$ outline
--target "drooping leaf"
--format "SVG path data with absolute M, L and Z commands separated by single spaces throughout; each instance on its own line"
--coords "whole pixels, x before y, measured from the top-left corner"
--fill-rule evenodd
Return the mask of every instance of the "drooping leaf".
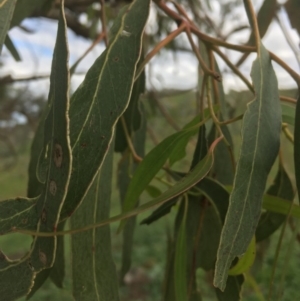
M 44 151 L 42 152 L 47 158 L 49 165 L 45 171 L 46 175 L 44 186 L 40 196 L 32 199 L 21 198 L 14 200 L 9 200 L 1 202 L 1 209 L 0 227 L 3 232 L 10 231 L 13 227 L 46 232 L 51 232 L 56 231 L 60 212 L 67 192 L 71 171 L 71 166 L 72 162 L 69 138 L 69 121 L 68 117 L 69 97 L 68 51 L 66 37 L 66 23 L 63 8 L 63 0 L 61 6 L 61 15 L 59 20 L 57 38 L 53 58 L 50 81 L 50 88 L 48 105 L 50 108 L 47 116 L 45 120 L 43 147 Z M 54 262 L 56 250 L 56 236 L 47 238 L 34 237 L 30 251 L 18 261 L 9 261 L 3 253 L 0 265 L 0 279 L 1 283 L 0 290 L 1 297 L 7 301 L 14 300 L 18 297 L 30 292 L 36 274 L 44 269 L 52 266 Z
M 135 0 L 130 4 L 116 20 L 112 29 L 115 33 L 112 38 L 108 47 L 95 62 L 87 73 L 83 82 L 75 92 L 72 97 L 70 111 L 70 126 L 72 153 L 74 158 L 72 175 L 69 189 L 64 206 L 62 210 L 61 218 L 64 219 L 73 214 L 76 207 L 80 204 L 93 180 L 102 163 L 111 142 L 115 124 L 128 105 L 134 80 L 136 65 L 139 59 L 141 52 L 142 37 L 149 12 L 150 0 Z
M 175 291 L 176 301 L 188 301 L 188 297 L 187 292 L 188 292 L 187 283 L 187 249 L 186 242 L 187 244 L 186 229 L 186 221 L 188 206 L 188 201 L 184 199 L 184 208 L 185 208 L 182 220 L 179 229 L 176 241 L 176 246 L 174 264 L 174 279 Z
M 18 52 L 18 51 L 14 45 L 13 41 L 11 40 L 9 35 L 7 34 L 6 38 L 5 39 L 5 45 L 15 60 L 16 62 L 21 61 L 21 58 Z
M 218 254 L 214 281 L 214 285 L 222 290 L 225 289 L 227 274 L 232 261 L 235 257 L 243 254 L 246 250 L 254 234 L 260 215 L 263 195 L 268 174 L 273 164 L 278 153 L 280 137 L 281 119 L 281 111 L 276 76 L 271 64 L 271 61 L 268 53 L 261 43 L 258 57 L 253 64 L 251 75 L 256 93 L 256 98 L 249 104 L 243 120 L 242 139 L 242 143 L 233 189 L 230 198 L 229 207 L 222 233 Z
M 223 293 L 220 289 L 216 288 L 216 293 L 218 300 L 219 301 L 229 301 L 227 300 L 234 301 L 238 301 L 242 300 L 241 292 L 243 281 L 244 283 L 244 278 L 243 274 L 238 276 L 229 276 L 227 280 L 226 287 L 225 291 Z
M 286 219 L 285 215 L 267 211 L 261 215 L 256 231 L 256 238 L 257 242 L 267 238 L 279 228 L 283 223 Z M 280 164 L 279 169 L 274 182 L 268 190 L 266 194 L 276 196 L 288 200 L 292 202 L 294 198 L 294 193 L 292 184 L 282 164 Z
M 232 146 L 230 151 L 229 148 L 223 140 L 216 148 L 216 159 L 211 173 L 216 179 L 224 185 L 232 185 L 234 176 L 233 159 L 230 153 L 232 150 Z M 226 125 L 221 127 L 221 128 L 224 135 L 228 142 L 233 146 L 231 135 Z M 213 125 L 209 134 L 208 139 L 209 143 L 214 140 L 218 133 L 217 128 Z
M 115 267 L 112 256 L 110 230 L 110 225 L 98 229 L 94 229 L 72 235 L 72 265 L 73 293 L 74 299 L 79 301 L 90 300 L 112 301 L 119 300 L 118 291 L 118 282 Z M 111 183 L 112 179 L 113 144 L 112 144 L 103 164 L 99 172 L 81 205 L 71 218 L 71 228 L 82 228 L 92 221 L 94 223 L 101 221 L 109 216 L 110 208 Z
M 0 5 L 0 50 L 0 54 L 1 56 L 2 49 L 7 33 L 8 30 L 10 26 L 12 16 L 15 8 L 16 2 L 18 0 L 1 0 Z
M 138 130 L 141 126 L 142 120 L 142 114 L 139 101 L 141 95 L 145 90 L 145 71 L 143 71 L 139 77 L 135 82 L 133 87 L 131 96 L 129 104 L 126 110 L 123 115 L 129 136 L 131 136 L 131 133 Z M 128 146 L 127 143 L 126 138 L 121 120 L 119 120 L 116 125 L 116 129 L 115 152 L 124 152 Z M 143 60 L 142 56 L 139 61 Z
M 123 234 L 122 255 L 122 264 L 119 277 L 122 284 L 126 274 L 129 270 L 131 266 L 131 259 L 133 251 L 133 242 L 134 234 L 136 223 L 136 217 L 134 216 L 128 220 L 124 228 Z M 121 206 L 125 197 L 128 186 L 130 182 L 131 178 L 129 173 L 133 173 L 137 166 L 137 163 L 133 161 L 127 152 L 127 156 L 122 158 L 119 164 L 118 173 L 118 187 L 120 192 Z M 141 126 L 138 130 L 132 133 L 132 137 L 133 145 L 138 155 L 142 157 L 144 156 L 145 149 L 146 129 L 146 121 L 145 116 L 143 116 Z
M 202 117 L 197 116 L 189 123 L 185 126 L 183 130 L 176 133 L 170 136 L 165 139 L 159 144 L 149 152 L 140 164 L 135 172 L 128 188 L 126 196 L 123 207 L 123 212 L 128 212 L 132 207 L 133 209 L 138 198 L 157 173 L 163 166 L 168 158 L 176 149 L 180 143 L 183 138 L 184 140 L 187 136 L 190 137 L 196 134 L 199 126 L 205 122 L 209 115 L 209 111 L 207 109 L 204 114 L 204 120 L 199 119 Z
M 298 192 L 299 194 L 300 188 L 300 94 L 296 105 L 295 118 L 294 138 L 294 161 L 295 171 L 296 183 Z

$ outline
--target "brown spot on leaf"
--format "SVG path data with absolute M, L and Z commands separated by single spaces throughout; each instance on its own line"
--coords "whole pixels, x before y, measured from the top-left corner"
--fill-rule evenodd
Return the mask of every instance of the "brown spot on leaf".
M 119 57 L 117 57 L 113 58 L 114 61 L 117 62 L 119 61 Z
M 43 265 L 46 266 L 47 262 L 47 258 L 46 254 L 40 251 L 39 252 L 39 257 L 40 263 L 41 261 Z
M 44 208 L 41 215 L 41 220 L 44 224 L 47 220 L 46 210 Z
M 63 157 L 63 153 L 61 145 L 60 145 L 56 143 L 54 147 L 54 162 L 56 166 L 56 167 L 60 168 L 62 164 Z
M 55 182 L 56 181 L 51 180 L 49 184 L 49 189 L 50 193 L 54 196 L 55 195 L 57 190 L 57 186 Z

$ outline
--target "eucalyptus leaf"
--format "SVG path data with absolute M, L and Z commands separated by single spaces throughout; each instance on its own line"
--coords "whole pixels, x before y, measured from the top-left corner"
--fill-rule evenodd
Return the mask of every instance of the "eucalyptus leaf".
M 112 38 L 108 47 L 100 56 L 89 70 L 83 82 L 72 96 L 70 110 L 70 135 L 73 158 L 74 156 L 72 175 L 68 192 L 64 206 L 62 210 L 61 219 L 65 219 L 72 215 L 83 199 L 92 182 L 101 166 L 110 145 L 114 131 L 116 123 L 127 107 L 130 99 L 135 76 L 136 66 L 141 54 L 141 47 L 144 28 L 148 17 L 150 5 L 150 0 L 134 0 L 127 8 L 123 10 L 123 14 L 119 15 L 115 21 L 112 30 L 115 33 Z
M 114 301 L 119 300 L 118 289 L 118 283 L 116 271 L 112 256 L 110 230 L 110 225 L 104 227 L 83 232 L 72 235 L 72 265 L 73 293 L 74 299 L 80 301 L 89 300 L 106 301 Z M 89 191 L 81 205 L 71 218 L 71 228 L 79 228 L 83 227 L 92 221 L 94 223 L 101 221 L 109 216 L 112 174 L 113 150 L 114 145 L 112 144 L 103 164 Z
M 64 3 L 62 0 L 61 7 L 61 12 L 53 58 L 50 81 L 50 89 L 48 103 L 50 108 L 47 116 L 45 120 L 43 148 L 43 154 L 47 156 L 49 165 L 46 171 L 46 178 L 42 192 L 38 197 L 31 199 L 21 198 L 14 200 L 9 200 L 1 202 L 1 214 L 0 225 L 2 230 L 9 227 L 8 231 L 15 227 L 46 232 L 51 232 L 56 231 L 59 219 L 60 211 L 64 202 L 70 179 L 72 161 L 69 137 L 69 119 L 67 114 L 69 106 L 69 96 L 68 50 L 66 36 L 66 24 L 63 7 Z M 4 285 L 0 285 L 0 294 L 7 301 L 15 299 L 30 292 L 36 274 L 44 269 L 52 266 L 54 262 L 55 258 L 57 238 L 53 237 L 34 237 L 30 250 L 26 255 L 19 260 L 15 261 L 11 261 L 4 256 L 2 256 L 0 271 L 0 280 Z M 4 284 L 8 281 L 15 285 Z
M 18 52 L 18 51 L 15 46 L 8 33 L 5 39 L 5 45 L 15 60 L 16 61 L 18 62 L 21 61 L 21 58 Z
M 0 3 L 0 54 L 1 56 L 2 48 L 7 34 L 8 28 L 9 30 L 11 20 L 15 7 L 17 0 L 2 0 Z
M 242 255 L 246 250 L 254 234 L 260 216 L 263 196 L 268 175 L 278 153 L 280 139 L 281 121 L 281 110 L 276 78 L 268 52 L 261 43 L 259 47 L 258 57 L 253 64 L 251 75 L 256 93 L 256 98 L 249 104 L 243 120 L 242 139 L 242 144 L 235 177 L 234 184 L 230 199 L 229 207 L 222 232 L 220 244 L 218 252 L 214 281 L 214 285 L 222 290 L 225 289 L 228 272 L 233 259 L 238 256 Z
M 294 138 L 294 161 L 295 171 L 296 183 L 298 192 L 299 194 L 300 188 L 300 94 L 296 105 L 295 115 L 295 119 Z
M 188 293 L 187 283 L 186 278 L 187 280 L 187 249 L 186 242 L 187 244 L 186 229 L 186 222 L 188 206 L 188 201 L 184 199 L 184 208 L 185 206 L 183 217 L 179 229 L 176 241 L 176 246 L 174 264 L 174 275 L 175 295 L 177 301 L 188 301 L 188 297 L 187 293 Z

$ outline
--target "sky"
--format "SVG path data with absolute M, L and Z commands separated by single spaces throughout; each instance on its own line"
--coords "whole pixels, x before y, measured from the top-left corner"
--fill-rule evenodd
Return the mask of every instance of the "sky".
M 50 70 L 57 26 L 57 22 L 43 18 L 24 20 L 23 25 L 35 32 L 30 34 L 24 32 L 18 28 L 13 28 L 9 33 L 11 38 L 22 57 L 22 62 L 15 62 L 5 47 L 2 52 L 2 59 L 4 63 L 0 70 L 0 77 L 10 73 L 13 77 L 24 77 L 36 75 L 45 75 L 50 73 Z M 155 88 L 156 90 L 173 89 L 181 89 L 183 90 L 195 88 L 197 84 L 197 69 L 198 63 L 195 57 L 192 53 L 178 52 L 175 56 L 172 52 L 162 51 L 159 56 L 151 61 L 151 68 L 147 67 L 148 80 L 147 84 L 149 88 Z M 271 50 L 296 71 L 299 72 L 299 66 L 294 54 L 288 45 L 284 36 L 277 22 L 273 21 L 263 41 L 266 48 Z M 71 30 L 68 30 L 68 37 L 70 48 L 70 67 L 90 45 L 90 41 L 81 37 L 76 36 Z M 94 61 L 101 53 L 104 49 L 104 45 L 99 45 L 93 49 L 89 55 L 81 62 L 76 71 L 82 75 L 75 75 L 72 79 L 72 89 L 74 90 L 82 81 L 85 73 Z M 246 88 L 244 84 L 235 76 L 227 72 L 223 73 L 223 82 L 225 91 L 233 90 L 241 90 Z M 274 63 L 273 65 L 277 75 L 279 88 L 292 88 L 297 86 L 287 73 Z M 34 93 L 38 95 L 43 94 L 47 95 L 49 86 L 49 80 L 42 80 L 30 83 L 29 89 Z M 284 11 L 281 11 L 280 15 L 285 25 L 288 29 L 291 37 L 295 44 L 299 46 L 299 37 L 296 31 L 291 28 L 287 17 Z M 249 34 L 249 30 L 245 30 L 232 36 L 229 41 L 233 43 L 241 44 L 246 42 Z M 250 74 L 252 62 L 255 58 L 255 54 L 251 54 L 242 66 L 242 71 L 250 80 Z M 235 63 L 240 56 L 240 52 L 228 51 L 226 52 Z M 154 10 L 152 10 L 149 22 L 149 29 L 154 26 L 155 18 Z M 223 62 L 217 57 L 218 63 L 222 71 L 226 68 Z M 242 16 L 243 24 L 248 24 L 245 12 Z M 187 44 L 186 37 L 180 36 L 178 39 Z M 218 13 L 218 7 L 214 7 L 216 15 Z

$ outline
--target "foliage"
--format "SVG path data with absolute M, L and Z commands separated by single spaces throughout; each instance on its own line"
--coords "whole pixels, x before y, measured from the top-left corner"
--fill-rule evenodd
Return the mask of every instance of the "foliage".
M 134 0 L 120 9 L 117 17 L 111 16 L 101 0 L 101 31 L 95 41 L 104 40 L 107 47 L 87 72 L 84 81 L 70 97 L 69 82 L 80 60 L 92 49 L 96 41 L 72 67 L 68 67 L 67 16 L 63 7 L 72 8 L 71 1 L 45 1 L 2 0 L 0 4 L 0 47 L 4 43 L 16 60 L 22 59 L 6 31 L 38 11 L 42 13 L 59 8 L 57 35 L 52 64 L 48 102 L 43 112 L 32 144 L 28 175 L 28 196 L 0 201 L 0 227 L 2 235 L 24 234 L 32 239 L 27 252 L 15 260 L 0 251 L 0 291 L 2 300 L 11 301 L 20 297 L 33 298 L 48 278 L 59 288 L 63 288 L 67 263 L 65 254 L 71 259 L 72 275 L 68 275 L 67 281 L 72 281 L 72 294 L 75 300 L 120 300 L 119 285 L 123 285 L 130 269 L 132 252 L 136 251 L 134 240 L 137 215 L 144 217 L 141 223 L 152 226 L 171 217 L 174 222 L 174 230 L 168 237 L 164 285 L 161 293 L 163 300 L 191 301 L 204 299 L 203 285 L 221 301 L 236 301 L 242 299 L 243 287 L 262 301 L 272 297 L 276 266 L 286 227 L 290 226 L 293 232 L 291 242 L 295 242 L 297 234 L 294 219 L 300 219 L 300 207 L 293 202 L 295 198 L 294 186 L 300 189 L 300 102 L 279 92 L 273 61 L 285 69 L 300 88 L 300 76 L 275 54 L 267 50 L 261 41 L 276 13 L 276 1 L 265 0 L 256 15 L 251 0 L 244 0 L 244 7 L 252 29 L 246 46 L 227 43 L 230 34 L 224 35 L 220 28 L 235 5 L 230 1 L 222 7 L 224 13 L 219 25 L 198 12 L 212 9 L 209 1 L 179 1 L 170 6 L 161 0 Z M 149 149 L 147 137 L 154 134 L 147 125 L 145 93 L 145 67 L 163 47 L 180 48 L 174 41 L 179 34 L 185 34 L 190 47 L 183 49 L 194 53 L 199 62 L 197 105 L 192 118 L 181 129 L 159 102 L 155 100 L 163 115 L 176 131 Z M 246 85 L 254 95 L 240 115 L 232 113 L 226 101 L 216 53 Z M 281 226 L 268 294 L 264 287 L 260 288 L 251 273 L 256 264 L 258 251 Z M 123 232 L 123 252 L 119 276 L 115 267 L 110 228 L 112 222 L 119 222 L 118 233 Z M 158 22 L 176 22 L 177 28 L 169 34 L 166 25 L 159 27 L 158 33 L 151 36 L 144 33 L 151 5 L 159 9 Z M 122 207 L 122 213 L 110 216 L 114 161 L 117 157 L 114 152 L 122 156 L 118 163 L 118 185 Z M 252 51 L 256 56 L 251 70 L 252 85 L 238 68 Z M 286 171 L 284 150 L 286 142 L 292 144 L 294 152 L 294 175 Z M 235 66 L 219 47 L 238 51 L 242 54 Z M 298 9 L 295 1 L 288 0 L 285 5 L 292 25 L 299 30 L 291 8 Z M 236 128 L 241 129 L 241 144 L 237 160 L 234 153 L 239 144 L 235 136 Z M 199 284 L 200 271 L 213 277 L 210 282 L 204 280 Z M 152 199 L 139 204 L 144 192 L 148 193 Z M 65 244 L 64 235 L 71 235 L 71 246 Z M 216 36 L 208 35 L 212 23 Z M 186 170 L 183 160 L 190 162 L 190 169 Z M 91 20 L 96 16 L 90 10 Z M 149 216 L 148 210 L 156 208 Z M 187 16 L 192 13 L 193 21 Z M 161 192 L 165 184 L 168 188 Z

